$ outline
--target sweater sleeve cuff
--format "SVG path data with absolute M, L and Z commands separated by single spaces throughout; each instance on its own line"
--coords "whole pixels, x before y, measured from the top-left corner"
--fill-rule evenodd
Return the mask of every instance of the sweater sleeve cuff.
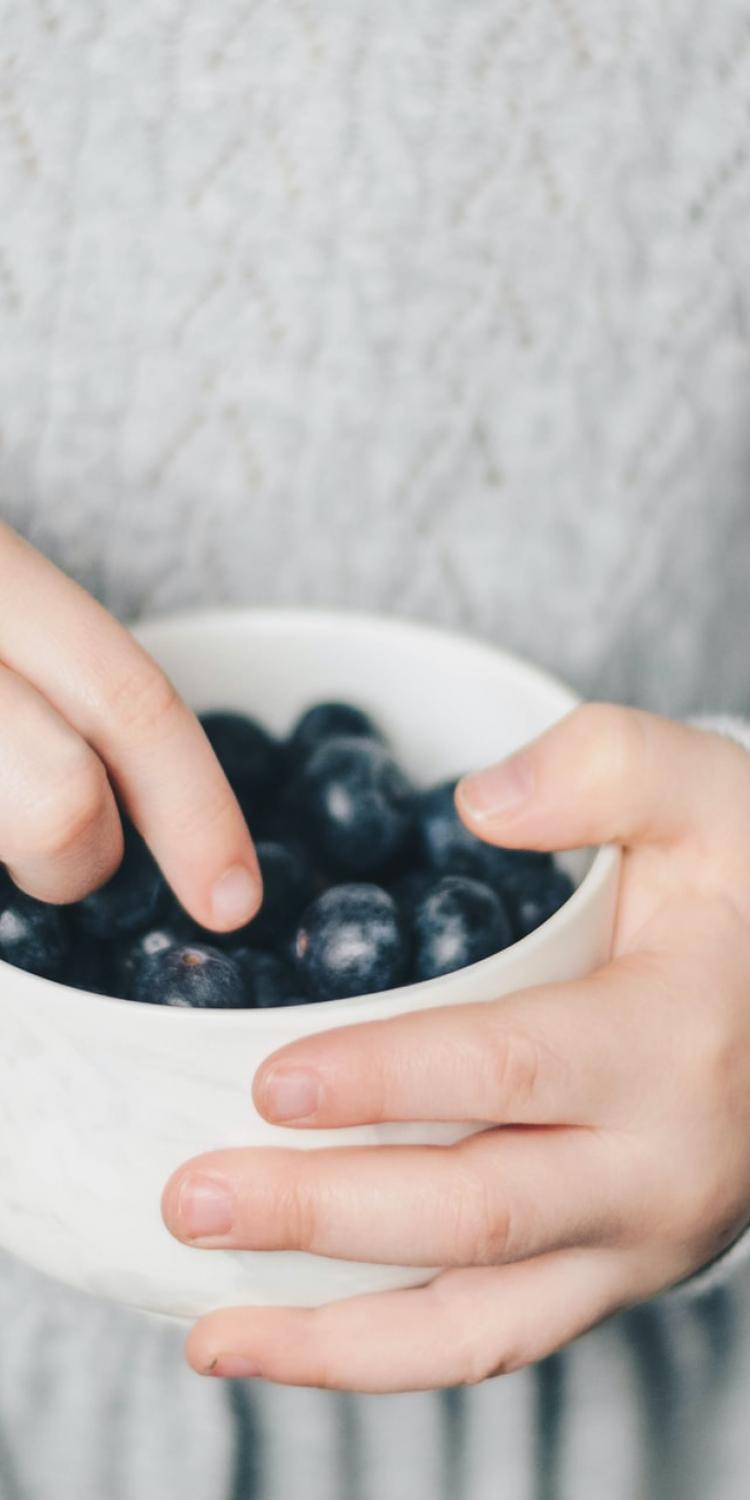
M 685 1279 L 661 1294 L 660 1301 L 669 1303 L 693 1301 L 726 1284 L 741 1268 L 750 1263 L 750 1224 L 730 1246 L 713 1260 Z M 696 727 L 721 733 L 734 740 L 750 753 L 750 720 L 738 716 L 702 714 L 690 716 L 686 721 Z

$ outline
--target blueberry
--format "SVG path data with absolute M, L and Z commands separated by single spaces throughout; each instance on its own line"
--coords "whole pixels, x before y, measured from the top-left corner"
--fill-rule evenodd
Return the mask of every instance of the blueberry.
M 262 905 L 256 916 L 241 932 L 248 943 L 273 946 L 288 937 L 295 926 L 301 912 L 310 902 L 314 894 L 313 873 L 309 859 L 303 845 L 260 840 L 255 844 L 263 881 L 264 892 Z
M 527 870 L 522 878 L 507 886 L 507 900 L 513 923 L 515 940 L 520 940 L 538 927 L 551 916 L 569 899 L 575 888 L 573 882 L 566 872 L 553 864 L 552 868 L 541 872 Z
M 133 977 L 132 999 L 163 1005 L 187 1008 L 214 1009 L 241 1008 L 246 1005 L 245 988 L 242 972 L 238 964 L 225 953 L 205 945 L 187 945 L 162 949 L 141 965 Z
M 307 993 L 312 999 L 323 1000 L 378 992 L 400 985 L 406 977 L 408 952 L 403 922 L 393 897 L 377 885 L 366 883 L 349 883 L 331 887 L 311 904 L 303 916 L 293 944 L 294 961 Z
M 462 874 L 502 890 L 507 878 L 513 878 L 516 871 L 530 867 L 548 870 L 552 862 L 550 853 L 500 848 L 480 840 L 465 827 L 458 814 L 454 799 L 457 780 L 450 780 L 417 794 L 415 801 L 416 836 L 421 858 L 435 870 L 445 874 Z
M 417 905 L 427 891 L 435 885 L 436 875 L 434 870 L 419 867 L 410 869 L 401 874 L 389 887 L 390 893 L 406 919 L 410 919 Z
M 62 979 L 70 941 L 66 917 L 59 907 L 40 902 L 21 892 L 10 883 L 0 900 L 0 959 L 18 968 L 52 979 Z
M 150 852 L 139 834 L 127 822 L 124 827 L 125 849 L 122 861 L 114 876 L 104 885 L 71 907 L 72 914 L 79 929 L 89 936 L 99 939 L 114 939 L 135 933 L 153 925 L 161 909 L 168 900 L 168 887 Z
M 326 741 L 307 759 L 294 784 L 294 796 L 303 827 L 317 860 L 339 878 L 374 875 L 384 869 L 408 843 L 413 827 L 411 786 L 385 747 L 371 740 L 344 737 Z
M 246 714 L 230 711 L 214 711 L 200 716 L 200 722 L 224 771 L 246 814 L 250 816 L 265 804 L 282 774 L 282 749 L 276 740 L 254 719 Z
M 413 917 L 414 949 L 414 977 L 418 980 L 425 980 L 461 969 L 505 948 L 514 940 L 510 918 L 501 897 L 487 885 L 464 876 L 445 876 L 438 881 L 416 906 Z
M 257 809 L 249 820 L 254 841 L 300 844 L 299 815 L 291 789 L 285 785 L 275 794 L 273 798 Z
M 116 995 L 118 991 L 111 964 L 111 945 L 101 940 L 87 939 L 82 942 L 79 938 L 73 945 L 69 953 L 62 977 L 66 985 L 82 990 L 103 995 Z
M 291 966 L 276 954 L 263 949 L 239 945 L 227 951 L 242 971 L 246 983 L 247 1003 L 255 1008 L 263 1009 L 303 1003 L 300 993 L 300 983 Z
M 383 736 L 370 717 L 362 709 L 345 702 L 331 701 L 318 703 L 306 710 L 296 722 L 287 742 L 287 757 L 290 765 L 299 765 L 326 740 L 343 737 L 368 739 L 383 742 Z
M 136 975 L 140 969 L 158 954 L 170 948 L 185 944 L 188 937 L 187 923 L 179 920 L 167 921 L 156 927 L 150 928 L 135 938 L 122 939 L 113 945 L 111 968 L 115 992 L 124 997 L 130 997 Z

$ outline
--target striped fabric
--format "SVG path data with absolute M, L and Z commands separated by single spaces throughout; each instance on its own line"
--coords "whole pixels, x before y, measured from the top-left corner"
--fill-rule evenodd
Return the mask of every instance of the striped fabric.
M 195 1376 L 181 1360 L 182 1334 L 175 1328 L 64 1289 L 4 1256 L 0 1264 L 0 1497 L 10 1500 L 284 1500 L 301 1493 L 312 1500 L 587 1500 L 606 1494 L 616 1500 L 744 1500 L 750 1468 L 750 1435 L 746 1418 L 750 1373 L 750 1278 L 744 1274 L 679 1309 L 660 1298 L 620 1314 L 538 1365 L 475 1388 L 385 1396 L 346 1395 L 248 1382 L 211 1381 Z

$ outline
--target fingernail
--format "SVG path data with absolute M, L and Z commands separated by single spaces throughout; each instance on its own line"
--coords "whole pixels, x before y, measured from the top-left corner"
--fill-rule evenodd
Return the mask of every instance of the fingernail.
M 215 1178 L 193 1174 L 184 1179 L 179 1190 L 177 1208 L 180 1230 L 190 1238 L 222 1235 L 231 1231 L 233 1220 L 233 1202 L 231 1193 L 227 1185 Z
M 321 1091 L 318 1078 L 312 1072 L 289 1069 L 271 1069 L 264 1079 L 262 1093 L 265 1112 L 278 1120 L 286 1120 L 303 1118 L 312 1114 L 317 1110 L 320 1100 Z
M 228 1378 L 259 1378 L 262 1372 L 256 1363 L 242 1356 L 227 1354 L 217 1356 L 206 1369 L 205 1373 L 212 1376 Z
M 236 865 L 227 870 L 215 884 L 212 893 L 212 913 L 216 922 L 222 926 L 238 926 L 250 920 L 258 906 L 258 883 L 245 866 Z
M 468 814 L 477 819 L 495 819 L 504 817 L 514 811 L 530 798 L 533 784 L 533 773 L 528 757 L 519 753 L 487 769 L 463 778 L 459 783 L 460 798 Z

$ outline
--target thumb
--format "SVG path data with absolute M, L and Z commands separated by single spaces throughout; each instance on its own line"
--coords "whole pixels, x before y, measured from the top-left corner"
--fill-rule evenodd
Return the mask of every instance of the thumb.
M 537 738 L 499 764 L 461 779 L 456 792 L 456 806 L 463 821 L 481 840 L 510 847 L 562 850 L 603 843 L 633 844 L 678 842 L 688 837 L 712 845 L 733 836 L 741 824 L 744 838 L 750 837 L 750 763 L 745 749 L 721 735 L 641 710 L 605 703 L 581 704 Z

